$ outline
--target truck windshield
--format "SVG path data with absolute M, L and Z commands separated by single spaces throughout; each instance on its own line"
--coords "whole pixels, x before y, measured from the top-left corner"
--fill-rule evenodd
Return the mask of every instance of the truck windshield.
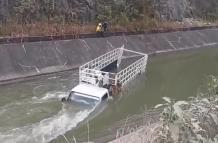
M 69 96 L 70 101 L 74 102 L 87 106 L 94 106 L 100 101 L 98 100 L 93 98 L 89 98 L 85 96 L 83 96 L 83 94 L 72 92 L 71 91 L 70 98 Z

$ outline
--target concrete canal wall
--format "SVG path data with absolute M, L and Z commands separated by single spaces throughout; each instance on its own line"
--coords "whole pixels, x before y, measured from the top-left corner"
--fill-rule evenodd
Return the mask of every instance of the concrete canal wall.
M 158 53 L 197 48 L 206 47 L 218 47 L 218 28 L 210 29 L 188 31 L 182 31 L 166 33 L 144 34 L 123 36 L 114 36 L 102 38 L 90 38 L 67 40 L 52 41 L 34 42 L 3 44 L 0 45 L 0 84 L 6 83 L 13 80 L 17 79 L 21 79 L 25 77 L 32 77 L 32 76 L 50 73 L 77 68 L 82 64 L 112 49 L 125 45 L 125 48 L 149 54 L 153 54 Z

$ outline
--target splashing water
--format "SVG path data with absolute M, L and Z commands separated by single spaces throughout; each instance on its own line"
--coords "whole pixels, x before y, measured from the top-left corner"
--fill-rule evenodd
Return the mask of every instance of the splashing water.
M 34 99 L 38 101 L 45 102 L 48 100 L 53 99 L 59 99 L 59 100 L 63 98 L 68 96 L 68 93 L 66 92 L 57 92 L 59 91 L 55 92 L 46 93 L 45 96 L 44 96 L 40 98 L 41 97 L 37 97 L 35 96 L 31 98 Z
M 61 108 L 60 111 L 52 116 L 48 116 L 48 118 L 44 118 L 41 120 L 37 122 L 35 122 L 31 124 L 23 124 L 22 126 L 3 129 L 2 130 L 0 126 L 0 142 L 3 143 L 15 143 L 13 142 L 20 143 L 46 143 L 56 138 L 60 135 L 62 135 L 68 131 L 75 127 L 86 118 L 88 117 L 90 113 L 94 111 L 97 105 L 97 104 L 93 107 L 79 107 L 74 105 L 68 104 L 61 104 Z M 28 108 L 33 108 L 28 110 L 24 110 L 25 115 L 20 116 L 24 118 L 23 116 L 27 116 L 32 113 L 29 113 L 28 115 L 27 111 L 36 110 L 36 109 L 40 110 L 39 106 L 44 102 L 44 103 L 49 104 L 50 102 L 54 102 L 54 99 L 59 99 L 67 95 L 63 92 L 57 92 L 55 93 L 48 93 L 44 95 L 45 96 L 40 98 L 36 97 L 30 99 L 32 100 L 18 102 L 15 104 L 11 103 L 8 105 L 1 107 L 0 112 L 4 113 L 3 111 L 11 112 L 7 109 L 13 108 L 17 108 L 16 109 L 20 106 L 22 106 L 27 107 L 27 105 L 31 105 L 32 106 L 40 101 L 41 103 L 35 108 L 30 107 Z M 61 101 L 57 101 L 55 102 L 59 102 Z M 17 117 L 16 120 L 18 120 Z

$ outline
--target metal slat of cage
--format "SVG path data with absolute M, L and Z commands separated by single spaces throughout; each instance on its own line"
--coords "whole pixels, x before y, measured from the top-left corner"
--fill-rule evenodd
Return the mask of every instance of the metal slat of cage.
M 98 65 L 98 69 L 102 69 L 103 68 L 111 63 L 112 63 L 118 59 L 117 55 L 117 51 L 113 51 L 115 52 L 110 53 L 112 54 L 104 55 L 102 60 L 99 62 L 101 63 L 99 67 Z
M 131 80 L 143 69 L 143 65 L 144 57 L 140 59 L 139 60 L 132 64 L 128 67 L 123 70 L 119 73 L 118 74 L 118 79 L 120 83 L 121 81 L 122 85 L 125 85 L 126 84 Z
M 109 79 L 116 85 L 118 81 L 123 85 L 127 84 L 130 80 L 132 80 L 135 76 L 141 72 L 145 71 L 147 62 L 147 57 L 149 57 L 145 54 L 132 51 L 121 48 L 117 48 L 112 51 L 105 54 L 91 61 L 80 67 L 80 76 L 83 80 L 84 79 L 88 81 L 90 79 L 91 81 L 95 79 L 92 78 L 96 78 L 97 74 L 102 74 L 103 72 L 99 71 L 103 68 L 107 66 L 117 60 L 118 60 L 118 65 L 120 61 L 122 56 L 123 51 L 132 52 L 142 55 L 144 55 L 145 56 L 130 65 L 121 71 L 119 73 L 115 74 L 108 73 L 110 78 Z M 85 74 L 83 73 L 85 70 Z M 89 69 L 91 70 L 86 70 Z
M 105 72 L 93 69 L 87 69 L 83 70 L 80 74 L 80 82 L 90 83 L 91 84 L 96 85 L 97 83 L 98 78 L 99 80 L 99 76 L 102 76 L 104 73 L 104 75 L 108 75 L 108 79 L 110 82 L 110 84 L 115 85 L 116 81 L 116 74 L 107 72 Z
M 92 69 L 101 69 L 108 65 L 109 64 L 117 60 L 118 60 L 119 56 L 120 56 L 120 52 L 123 52 L 119 49 L 121 48 L 116 48 L 118 49 L 114 49 L 114 50 L 103 55 L 87 63 L 80 67 L 80 70 L 83 70 L 87 68 Z
M 82 82 L 86 82 L 90 83 L 92 81 L 96 81 L 97 78 L 93 75 L 89 74 L 90 75 L 89 77 L 86 73 L 85 75 L 82 75 L 81 78 Z M 108 79 L 111 83 L 113 86 L 115 82 L 115 79 L 113 78 L 108 78 Z M 93 83 L 92 82 L 92 84 L 93 84 Z

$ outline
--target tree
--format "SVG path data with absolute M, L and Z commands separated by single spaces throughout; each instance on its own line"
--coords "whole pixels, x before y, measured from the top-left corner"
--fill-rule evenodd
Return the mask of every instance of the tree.
M 16 0 L 15 3 L 14 7 L 13 7 L 15 12 L 18 19 L 18 23 L 31 23 L 32 21 L 32 19 L 36 14 L 38 10 L 37 4 L 35 0 Z
M 159 140 L 166 142 L 193 142 L 199 143 L 197 142 L 208 143 L 216 143 L 218 140 L 218 135 L 217 137 L 218 132 L 217 127 L 218 129 L 218 94 L 217 96 L 218 88 L 218 79 L 214 76 L 209 76 L 209 81 L 206 88 L 207 88 L 206 92 L 199 94 L 195 97 L 192 97 L 190 101 L 178 101 L 176 102 L 167 97 L 163 98 L 165 102 L 164 104 L 159 104 L 154 108 L 165 107 L 161 115 L 162 127 L 159 133 Z

